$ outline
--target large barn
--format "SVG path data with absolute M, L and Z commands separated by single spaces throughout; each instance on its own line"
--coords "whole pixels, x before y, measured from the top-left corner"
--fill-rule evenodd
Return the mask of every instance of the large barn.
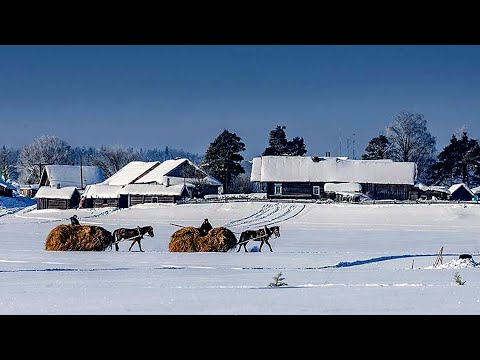
M 324 188 L 326 183 L 352 183 L 360 185 L 362 193 L 374 199 L 384 199 L 407 200 L 411 198 L 416 176 L 416 164 L 412 162 L 394 162 L 390 160 L 351 160 L 346 158 L 330 157 L 276 156 L 262 156 L 253 159 L 251 181 L 257 184 L 257 189 L 266 193 L 269 198 L 282 199 L 319 199 L 328 197 Z

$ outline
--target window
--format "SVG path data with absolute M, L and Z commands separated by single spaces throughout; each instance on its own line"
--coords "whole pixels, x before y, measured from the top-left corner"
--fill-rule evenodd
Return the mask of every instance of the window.
M 282 184 L 280 183 L 275 183 L 274 186 L 274 195 L 282 195 Z
M 158 203 L 158 197 L 152 197 L 152 203 Z
M 313 195 L 319 196 L 320 194 L 320 186 L 313 186 Z
M 108 204 L 108 200 L 107 199 L 103 199 L 103 205 L 107 205 Z

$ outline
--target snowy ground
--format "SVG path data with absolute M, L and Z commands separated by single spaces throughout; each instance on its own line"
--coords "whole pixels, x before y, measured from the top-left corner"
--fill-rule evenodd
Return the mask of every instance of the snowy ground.
M 143 205 L 127 209 L 35 210 L 35 205 L 24 204 L 20 206 L 0 201 L 0 314 L 374 314 L 475 314 L 480 312 L 480 268 L 476 265 L 480 258 L 480 205 L 476 204 L 311 204 L 264 202 L 238 202 L 180 205 Z M 227 226 L 237 234 L 246 229 L 255 229 L 267 224 L 280 225 L 281 238 L 271 240 L 273 253 L 265 246 L 258 253 L 258 242 L 250 242 L 247 246 L 252 252 L 202 253 L 171 253 L 167 250 L 171 234 L 180 228 L 171 224 L 199 226 L 206 217 L 214 227 Z M 77 214 L 81 223 L 102 226 L 111 231 L 118 227 L 154 226 L 155 237 L 142 240 L 143 254 L 136 246 L 128 253 L 129 242 L 120 243 L 120 251 L 86 252 L 60 252 L 44 251 L 45 239 L 52 228 L 67 221 L 72 214 Z M 287 286 L 268 287 L 279 272 Z M 443 245 L 443 266 L 432 267 Z M 458 261 L 459 254 L 473 254 L 473 261 Z M 458 285 L 454 278 L 457 272 L 465 285 Z

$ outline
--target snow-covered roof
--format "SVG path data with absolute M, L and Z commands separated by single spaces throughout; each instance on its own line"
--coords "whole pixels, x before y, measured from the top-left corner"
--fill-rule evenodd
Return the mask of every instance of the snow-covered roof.
M 408 184 L 413 185 L 415 181 L 416 171 L 416 164 L 413 162 L 394 162 L 390 160 L 352 160 L 333 157 L 325 158 L 319 158 L 321 161 L 313 161 L 312 157 L 292 156 L 264 156 L 254 158 L 251 176 L 251 181 L 268 182 L 348 182 L 366 183 L 387 184 Z
M 450 186 L 449 190 L 451 194 L 452 194 L 460 188 L 463 187 L 473 196 L 474 195 L 473 193 L 467 185 L 463 183 L 458 183 L 460 184 L 455 184 L 451 186 Z
M 147 174 L 138 179 L 135 183 L 150 183 L 167 184 L 167 177 L 170 184 L 176 183 L 180 183 L 177 179 L 181 179 L 182 184 L 184 181 L 184 177 L 178 178 L 178 175 L 176 181 L 174 178 L 176 177 L 169 176 L 169 173 L 179 166 L 185 162 L 194 167 L 198 171 L 206 175 L 204 179 L 209 185 L 219 186 L 223 184 L 213 177 L 208 175 L 199 167 L 195 164 L 189 160 L 185 158 L 176 159 L 166 160 Z M 187 182 L 194 183 L 196 179 L 186 178 L 185 181 Z
M 360 184 L 356 183 L 325 183 L 324 187 L 324 191 L 327 192 L 338 192 L 336 193 L 343 192 L 361 192 L 362 189 Z
M 107 185 L 126 185 L 132 183 L 136 180 L 145 175 L 144 174 L 158 166 L 159 166 L 160 162 L 158 161 L 152 162 L 132 161 L 126 165 L 117 172 L 103 182 L 102 184 Z
M 7 189 L 16 190 L 16 187 L 2 180 L 0 180 L 0 186 L 1 186 Z
M 450 191 L 444 186 L 428 186 L 421 183 L 415 184 L 415 186 L 416 187 L 423 191 L 431 191 L 442 192 L 448 194 L 450 194 Z
M 40 186 L 38 185 L 40 184 L 27 184 L 25 185 L 21 185 L 20 184 L 19 189 L 29 189 L 38 190 Z
M 66 199 L 70 199 L 77 189 L 75 186 L 71 186 L 67 187 L 59 188 L 47 186 L 41 186 L 34 197 L 35 198 Z
M 476 187 L 471 189 L 471 190 L 473 194 L 479 194 L 480 192 L 480 186 Z
M 167 186 L 163 185 L 147 184 L 128 184 L 121 189 L 120 194 L 145 195 L 167 195 L 172 196 L 174 195 L 179 196 L 182 194 L 185 187 L 183 184 Z
M 42 181 L 44 181 L 45 172 L 48 179 L 49 183 L 41 183 L 44 185 L 57 186 L 58 184 L 63 187 L 73 186 L 78 188 L 82 188 L 82 182 L 81 178 L 83 178 L 83 188 L 87 185 L 99 183 L 105 180 L 100 168 L 96 166 L 88 166 L 60 165 L 46 165 L 42 174 Z
M 108 198 L 110 199 L 119 198 L 120 192 L 123 186 L 121 185 L 110 185 L 97 184 L 93 185 L 89 185 L 85 190 L 83 196 L 87 198 L 100 198 L 104 199 Z

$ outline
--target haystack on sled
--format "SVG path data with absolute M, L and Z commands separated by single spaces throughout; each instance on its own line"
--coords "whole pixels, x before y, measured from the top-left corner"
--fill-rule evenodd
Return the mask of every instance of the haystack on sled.
M 114 241 L 112 234 L 107 230 L 99 226 L 61 224 L 51 230 L 46 239 L 45 246 L 45 250 L 58 251 L 102 251 L 111 246 Z
M 201 236 L 201 233 L 199 229 L 195 227 L 185 227 L 179 230 L 178 230 L 171 235 L 169 246 L 169 252 L 226 252 L 234 248 L 237 242 L 237 240 L 233 232 L 226 228 L 222 227 L 212 228 L 206 236 Z

